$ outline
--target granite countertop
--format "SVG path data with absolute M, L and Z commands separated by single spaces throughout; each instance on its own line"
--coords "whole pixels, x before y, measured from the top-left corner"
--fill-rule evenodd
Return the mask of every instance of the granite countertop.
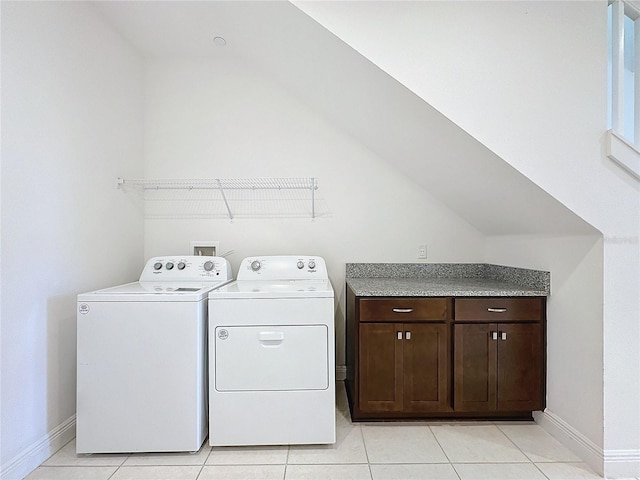
M 550 272 L 487 264 L 362 264 L 348 263 L 346 267 L 346 282 L 357 296 L 530 296 L 548 296 L 550 292 Z

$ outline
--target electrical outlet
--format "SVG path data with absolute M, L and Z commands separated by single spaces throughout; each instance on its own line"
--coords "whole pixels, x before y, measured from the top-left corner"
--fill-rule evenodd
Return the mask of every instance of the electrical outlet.
M 425 244 L 422 244 L 418 245 L 418 258 L 422 259 L 426 259 L 427 257 L 427 245 Z
M 191 254 L 197 256 L 216 256 L 219 251 L 219 241 L 190 241 L 191 249 Z

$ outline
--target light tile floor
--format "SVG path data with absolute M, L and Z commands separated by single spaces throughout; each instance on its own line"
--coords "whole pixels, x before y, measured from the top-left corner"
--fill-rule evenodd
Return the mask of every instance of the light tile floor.
M 300 446 L 225 448 L 212 448 L 205 444 L 198 453 L 151 454 L 76 455 L 74 441 L 70 442 L 29 475 L 25 480 L 262 480 L 465 480 L 581 480 L 602 478 L 534 423 L 495 422 L 481 423 L 351 423 L 343 383 L 339 381 L 337 404 L 337 443 L 330 446 Z

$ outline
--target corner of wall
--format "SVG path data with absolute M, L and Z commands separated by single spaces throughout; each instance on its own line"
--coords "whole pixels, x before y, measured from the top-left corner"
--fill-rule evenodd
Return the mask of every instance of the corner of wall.
M 547 409 L 543 412 L 534 412 L 534 421 L 551 435 L 590 465 L 600 475 L 604 475 L 604 453 L 603 449 L 590 440 L 563 419 Z
M 3 480 L 21 480 L 33 470 L 35 466 L 39 465 L 74 438 L 75 436 L 76 416 L 74 415 L 43 436 L 35 442 L 25 448 L 17 455 L 4 464 L 0 466 L 0 477 Z

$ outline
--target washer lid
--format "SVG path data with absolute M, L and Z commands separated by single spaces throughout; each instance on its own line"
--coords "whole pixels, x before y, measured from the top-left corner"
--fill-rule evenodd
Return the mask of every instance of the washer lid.
M 209 293 L 209 299 L 238 298 L 316 298 L 320 297 L 327 298 L 334 298 L 334 292 L 329 280 L 296 280 L 262 281 L 238 280 L 214 290 Z
M 85 293 L 78 295 L 78 301 L 194 301 L 198 301 L 204 299 L 210 291 L 229 282 L 133 282 L 130 283 Z

